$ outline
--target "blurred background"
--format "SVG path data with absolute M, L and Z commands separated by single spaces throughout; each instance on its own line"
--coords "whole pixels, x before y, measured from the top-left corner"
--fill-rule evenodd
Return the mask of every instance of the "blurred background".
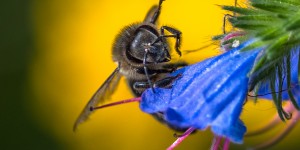
M 128 0 L 124 1 L 110 0 L 11 0 L 0 2 L 1 57 L 0 62 L 1 66 L 0 135 L 0 149 L 7 150 L 21 149 L 36 150 L 42 149 L 57 150 L 91 150 L 95 149 L 112 150 L 145 149 L 154 150 L 167 148 L 175 139 L 173 135 L 174 131 L 159 123 L 150 116 L 140 111 L 137 103 L 123 105 L 100 110 L 93 114 L 90 120 L 81 125 L 75 134 L 72 130 L 73 123 L 91 96 L 116 67 L 111 58 L 111 49 L 114 38 L 125 25 L 143 20 L 146 13 L 152 5 L 157 4 L 158 0 Z M 209 40 L 212 36 L 222 33 L 222 20 L 225 13 L 216 4 L 224 4 L 233 5 L 233 0 L 221 0 L 207 1 L 189 0 L 185 1 L 175 0 L 168 0 L 163 3 L 163 8 L 159 21 L 161 25 L 171 25 L 181 30 L 183 34 L 182 51 L 198 48 L 213 43 Z M 242 118 L 251 131 L 267 122 L 269 118 L 277 111 L 271 102 L 260 102 L 255 105 L 249 102 L 244 109 Z M 213 136 L 209 130 L 205 132 L 200 131 L 188 137 L 177 149 L 209 149 Z M 192 64 L 220 53 L 216 44 L 206 49 L 181 57 Z M 299 138 L 299 128 L 297 128 L 284 140 L 271 149 L 299 149 L 295 139 Z M 258 137 L 245 139 L 245 145 L 230 145 L 234 149 L 244 149 L 249 146 L 262 142 L 281 129 L 277 128 L 273 133 Z M 115 101 L 133 97 L 122 78 L 120 85 L 111 99 Z M 179 59 L 175 54 L 175 60 Z

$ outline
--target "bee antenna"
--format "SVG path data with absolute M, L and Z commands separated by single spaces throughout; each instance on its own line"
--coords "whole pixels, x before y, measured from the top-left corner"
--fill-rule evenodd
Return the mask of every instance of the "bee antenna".
M 136 97 L 138 98 L 133 98 L 129 99 L 116 102 L 100 106 L 94 107 L 90 107 L 90 111 L 94 111 L 95 109 L 99 109 L 112 106 L 123 104 L 134 102 L 140 102 L 141 101 L 141 97 Z
M 212 46 L 212 44 L 208 44 L 206 45 L 205 45 L 201 47 L 194 49 L 187 50 L 183 50 L 183 53 L 186 54 L 192 53 L 195 52 L 206 49 L 207 48 L 211 46 Z

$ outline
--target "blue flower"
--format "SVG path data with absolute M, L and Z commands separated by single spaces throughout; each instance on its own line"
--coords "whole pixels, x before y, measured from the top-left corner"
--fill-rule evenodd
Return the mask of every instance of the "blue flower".
M 171 74 L 173 76 L 181 75 L 181 77 L 174 82 L 171 88 L 167 89 L 163 88 L 156 88 L 154 93 L 148 89 L 143 93 L 140 105 L 141 110 L 147 113 L 152 113 L 163 112 L 165 121 L 177 127 L 184 128 L 192 127 L 201 130 L 211 127 L 212 132 L 218 136 L 229 138 L 233 142 L 238 143 L 242 143 L 246 129 L 239 117 L 243 108 L 243 104 L 248 92 L 248 73 L 251 69 L 260 49 L 243 52 L 240 50 L 252 42 L 247 42 L 234 49 L 223 54 L 206 60 L 190 66 L 184 67 Z

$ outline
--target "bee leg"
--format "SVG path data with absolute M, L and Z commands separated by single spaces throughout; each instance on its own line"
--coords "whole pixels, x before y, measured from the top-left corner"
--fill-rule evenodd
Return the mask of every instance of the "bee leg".
M 162 26 L 160 30 L 161 31 L 161 35 L 164 37 L 171 37 L 176 38 L 175 47 L 175 49 L 179 56 L 181 56 L 181 51 L 179 49 L 181 45 L 181 33 L 182 35 L 181 31 L 178 30 L 174 28 L 167 26 Z M 171 33 L 173 34 L 171 35 L 165 35 L 164 30 L 166 30 Z
M 183 61 L 179 61 L 181 62 L 171 63 L 169 63 L 165 65 L 163 65 L 163 68 L 166 69 L 170 69 L 171 71 L 172 72 L 176 70 L 181 67 L 184 67 L 188 65 L 189 64 Z
M 223 27 L 222 25 L 223 34 L 226 34 L 226 22 L 229 17 L 231 18 L 235 17 L 235 15 L 225 14 L 223 18 Z
M 167 43 L 166 39 L 164 38 L 175 38 L 176 40 L 175 45 L 175 49 L 179 56 L 181 56 L 181 51 L 179 49 L 181 45 L 181 33 L 182 35 L 181 31 L 178 30 L 174 28 L 167 26 L 162 26 L 160 30 L 161 34 L 162 35 L 158 37 L 152 44 L 152 45 L 160 41 L 163 43 Z M 166 30 L 171 33 L 173 34 L 170 35 L 165 35 L 164 29 L 165 30 Z M 164 45 L 164 49 L 167 49 L 167 47 L 168 46 Z
M 162 68 L 158 68 L 154 70 L 147 70 L 150 71 L 150 75 L 157 74 L 168 74 L 173 72 L 177 70 L 177 69 L 188 65 L 186 62 L 182 61 L 175 63 L 171 63 L 165 64 L 161 66 L 160 67 Z M 139 70 L 138 70 L 139 72 L 141 71 Z
M 148 53 L 148 51 L 146 48 L 143 61 L 143 66 L 144 70 L 147 80 L 148 83 L 152 89 L 153 93 L 155 93 L 152 83 L 150 79 L 150 78 L 147 67 L 146 66 L 146 61 Z
M 133 89 L 134 89 L 138 91 L 144 91 L 146 89 L 151 87 L 148 82 L 134 82 L 133 85 Z
M 183 75 L 179 74 L 175 76 L 170 76 L 157 81 L 154 83 L 154 87 L 167 88 L 171 88 L 173 83 L 175 82 L 173 81 L 175 81 Z
M 152 17 L 150 21 L 150 23 L 155 24 L 159 16 L 161 11 L 161 7 L 162 3 L 164 0 L 159 0 L 159 4 L 157 9 Z
M 181 74 L 177 74 L 179 75 L 167 77 L 157 81 L 153 84 L 153 87 L 165 88 L 171 88 L 173 83 L 174 83 L 174 81 L 181 77 Z M 133 85 L 133 89 L 137 90 L 138 91 L 143 91 L 148 88 L 152 87 L 148 82 L 134 82 Z
M 223 34 L 226 34 L 226 22 L 229 17 L 232 18 L 236 16 L 236 14 L 234 11 L 233 15 L 227 14 L 224 15 L 223 20 L 223 27 L 222 25 Z M 234 1 L 234 6 L 237 7 L 237 0 Z

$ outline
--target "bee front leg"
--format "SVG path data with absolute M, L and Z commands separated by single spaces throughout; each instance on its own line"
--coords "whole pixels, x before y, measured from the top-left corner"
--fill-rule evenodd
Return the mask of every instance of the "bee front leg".
M 174 28 L 167 26 L 162 26 L 160 30 L 161 32 L 161 36 L 166 38 L 171 37 L 176 39 L 175 45 L 175 49 L 179 56 L 180 55 L 181 57 L 181 51 L 179 49 L 181 45 L 181 33 L 182 35 L 181 31 L 178 30 Z M 164 30 L 166 30 L 171 33 L 173 34 L 170 35 L 165 35 Z M 162 39 L 164 39 L 163 37 Z
M 226 22 L 228 18 L 232 18 L 236 16 L 228 14 L 225 14 L 223 18 L 223 27 L 222 25 L 223 34 L 224 34 L 228 33 L 226 31 Z
M 174 28 L 167 26 L 162 26 L 160 30 L 161 34 L 151 45 L 153 45 L 158 42 L 167 43 L 166 38 L 175 38 L 176 40 L 175 45 L 175 49 L 179 56 L 180 55 L 181 57 L 181 51 L 179 50 L 181 45 L 181 33 L 182 35 L 181 31 L 178 30 Z M 166 30 L 171 33 L 173 34 L 170 35 L 166 35 L 164 31 L 165 30 Z M 168 46 L 164 45 L 164 49 L 167 49 L 167 47 Z
M 175 76 L 170 76 L 157 81 L 154 83 L 154 87 L 165 88 L 172 88 L 172 84 L 179 78 L 183 75 L 179 74 Z
M 227 14 L 224 15 L 223 20 L 223 27 L 222 25 L 223 34 L 226 34 L 226 22 L 228 18 L 232 18 L 236 17 L 236 15 L 234 11 L 233 15 Z M 234 1 L 234 6 L 237 7 L 237 0 Z
M 167 77 L 157 81 L 153 84 L 154 89 L 155 88 L 171 88 L 173 83 L 179 78 L 181 77 L 181 74 L 177 74 L 179 75 Z M 133 88 L 138 91 L 142 91 L 148 88 L 151 88 L 151 85 L 147 82 L 136 82 L 134 83 L 133 84 Z
M 179 68 L 184 67 L 188 65 L 189 64 L 183 61 L 180 61 L 175 63 L 170 63 L 163 65 L 163 68 L 166 69 L 171 69 L 172 71 L 170 72 L 172 72 L 178 69 Z

